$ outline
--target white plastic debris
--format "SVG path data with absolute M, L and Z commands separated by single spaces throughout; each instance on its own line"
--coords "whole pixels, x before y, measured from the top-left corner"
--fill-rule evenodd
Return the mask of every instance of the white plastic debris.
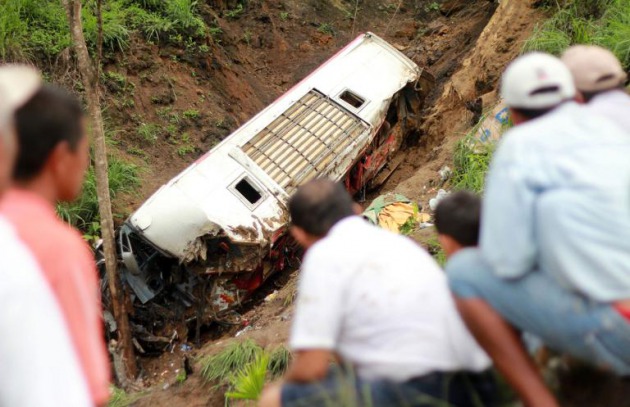
M 429 206 L 432 211 L 435 211 L 439 202 L 451 193 L 443 189 L 439 189 L 437 195 L 433 198 L 429 200 Z
M 440 176 L 442 182 L 444 182 L 450 178 L 452 174 L 452 172 L 451 168 L 445 165 L 438 171 L 438 173 Z

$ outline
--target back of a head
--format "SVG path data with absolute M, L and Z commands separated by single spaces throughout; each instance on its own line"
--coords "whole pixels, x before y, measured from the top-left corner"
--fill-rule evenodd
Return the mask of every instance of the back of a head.
M 20 149 L 14 171 L 14 179 L 21 181 L 29 181 L 40 174 L 48 158 L 58 144 L 62 142 L 67 142 L 71 149 L 75 149 L 84 136 L 82 119 L 84 114 L 77 98 L 61 88 L 51 85 L 43 85 L 16 113 L 16 127 Z
M 562 62 L 568 67 L 573 76 L 575 84 L 578 90 L 585 94 L 594 94 L 618 88 L 623 85 L 627 77 L 626 73 L 623 69 L 620 62 L 612 52 L 604 48 L 593 45 L 577 45 L 569 48 L 564 52 L 561 58 Z
M 481 205 L 481 200 L 477 195 L 467 191 L 458 191 L 449 195 L 440 201 L 435 211 L 435 226 L 439 234 L 450 236 L 452 238 L 463 247 L 475 246 L 478 244 L 480 227 Z
M 302 229 L 309 234 L 318 237 L 324 237 L 334 225 L 339 221 L 344 218 L 354 215 L 354 203 L 351 197 L 342 184 L 334 182 L 328 179 L 317 179 L 308 182 L 300 187 L 297 191 L 291 198 L 288 205 L 292 224 Z
M 532 52 L 519 57 L 509 64 L 502 76 L 501 85 L 501 95 L 508 107 L 523 111 L 547 111 L 574 97 L 575 93 L 575 88 L 571 74 L 567 67 L 563 64 L 561 60 L 549 54 L 537 52 Z

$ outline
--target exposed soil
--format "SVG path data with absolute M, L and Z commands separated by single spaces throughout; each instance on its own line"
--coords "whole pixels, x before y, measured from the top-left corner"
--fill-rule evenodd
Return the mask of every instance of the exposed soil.
M 203 8 L 205 18 L 221 27 L 223 34 L 207 43 L 210 49 L 207 55 L 189 55 L 184 49 L 165 49 L 138 41 L 125 57 L 108 65 L 106 69 L 124 74 L 132 90 L 109 90 L 110 118 L 121 130 L 113 136 L 120 154 L 147 166 L 140 193 L 119 201 L 119 207 L 129 211 L 196 158 L 297 82 L 360 32 L 372 31 L 389 41 L 436 77 L 437 86 L 427 100 L 418 145 L 408 150 L 405 160 L 384 186 L 385 191 L 395 190 L 425 205 L 442 183 L 437 172 L 445 164 L 450 164 L 455 143 L 468 130 L 480 104 L 488 109 L 496 100 L 497 81 L 505 64 L 516 56 L 541 15 L 533 6 L 534 0 L 496 2 L 485 0 L 402 1 L 398 2 L 326 0 L 273 0 L 251 1 L 238 19 L 223 18 L 222 11 L 234 7 L 235 1 L 207 1 Z M 296 272 L 282 275 L 267 284 L 242 314 L 248 328 L 237 339 L 233 336 L 245 326 L 226 328 L 204 334 L 206 342 L 200 349 L 185 350 L 178 341 L 172 351 L 158 358 L 142 360 L 143 386 L 152 386 L 134 406 L 220 406 L 224 403 L 222 389 L 214 390 L 199 377 L 196 361 L 201 356 L 218 351 L 229 341 L 253 338 L 262 346 L 274 346 L 287 341 Z M 157 142 L 146 141 L 137 131 L 142 123 L 154 123 L 160 128 Z M 183 383 L 176 383 L 177 374 L 186 367 L 186 359 L 193 371 Z M 423 241 L 433 233 L 425 230 L 413 236 Z M 261 300 L 276 290 L 275 298 L 269 301 Z M 198 115 L 182 113 L 191 109 L 198 111 Z M 165 130 L 170 125 L 176 127 L 175 133 Z

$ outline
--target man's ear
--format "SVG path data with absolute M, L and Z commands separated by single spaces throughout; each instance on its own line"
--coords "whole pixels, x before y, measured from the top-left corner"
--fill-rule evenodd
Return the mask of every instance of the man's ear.
M 449 257 L 454 254 L 462 248 L 461 244 L 460 244 L 452 237 L 448 235 L 442 234 L 438 234 L 438 240 L 441 246 L 447 257 Z
M 47 158 L 45 164 L 43 168 L 44 170 L 48 169 L 52 171 L 53 174 L 63 173 L 63 168 L 59 167 L 64 165 L 66 158 L 70 152 L 70 147 L 68 141 L 61 141 L 56 145 Z
M 304 248 L 308 248 L 312 243 L 310 242 L 311 240 L 310 235 L 301 228 L 297 226 L 291 224 L 290 228 L 290 232 L 292 236 L 298 243 L 298 244 Z
M 363 211 L 363 209 L 360 204 L 359 204 L 355 202 L 353 204 L 353 210 L 356 215 L 362 215 Z

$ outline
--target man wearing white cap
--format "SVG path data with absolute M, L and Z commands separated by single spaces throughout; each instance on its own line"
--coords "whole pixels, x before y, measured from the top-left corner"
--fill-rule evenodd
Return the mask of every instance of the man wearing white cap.
M 532 53 L 518 58 L 507 68 L 502 77 L 501 94 L 510 109 L 515 127 L 506 133 L 493 158 L 487 181 L 481 223 L 480 249 L 463 249 L 452 257 L 446 267 L 459 310 L 471 330 L 527 406 L 557 406 L 556 402 L 545 386 L 521 342 L 517 331 L 529 332 L 540 338 L 548 347 L 624 375 L 630 375 L 630 161 L 630 137 L 611 121 L 573 102 L 575 90 L 569 69 L 558 59 L 548 54 Z
M 588 104 L 590 110 L 607 117 L 622 127 L 626 132 L 630 132 L 630 97 L 625 90 L 624 86 L 627 76 L 620 63 L 613 53 L 606 49 L 595 45 L 577 45 L 569 48 L 563 53 L 561 60 L 567 65 L 573 76 L 576 88 L 581 99 Z
M 0 333 L 0 406 L 38 407 L 43 406 L 70 406 L 83 407 L 92 405 L 85 380 L 57 303 L 39 268 L 28 249 L 23 245 L 10 225 L 0 216 Z M 16 143 L 13 125 L 13 113 L 40 87 L 40 78 L 36 71 L 22 66 L 6 65 L 0 67 L 0 197 L 5 191 L 9 182 L 16 153 Z

